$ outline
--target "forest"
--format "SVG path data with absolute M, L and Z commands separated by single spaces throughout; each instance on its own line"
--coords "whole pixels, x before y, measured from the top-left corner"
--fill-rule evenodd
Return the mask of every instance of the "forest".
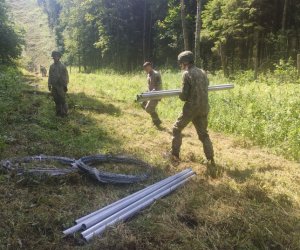
M 176 66 L 176 55 L 183 49 L 197 51 L 198 64 L 211 71 L 222 69 L 227 76 L 235 71 L 250 69 L 260 71 L 272 69 L 272 65 L 280 59 L 287 59 L 291 58 L 295 61 L 296 54 L 300 47 L 299 35 L 300 19 L 300 3 L 296 0 L 210 0 L 181 0 L 111 0 L 92 1 L 76 0 L 38 0 L 39 3 L 47 14 L 49 19 L 49 23 L 55 31 L 57 44 L 61 50 L 65 52 L 68 64 L 82 66 L 87 71 L 103 67 L 111 67 L 118 70 L 129 71 L 139 68 L 143 61 L 152 61 L 161 66 Z
M 0 0 L 0 222 L 0 249 L 118 249 L 122 250 L 157 249 L 204 249 L 299 249 L 300 241 L 300 46 L 300 0 Z M 143 64 L 149 60 L 160 75 L 163 90 L 181 90 L 186 72 L 178 61 L 178 54 L 185 50 L 193 51 L 196 67 L 206 70 L 208 89 L 217 85 L 233 84 L 234 88 L 208 93 L 209 105 L 208 130 L 215 153 L 214 173 L 209 171 L 210 161 L 206 156 L 197 130 L 191 123 L 183 130 L 180 156 L 176 162 L 168 157 L 174 137 L 174 123 L 187 105 L 176 96 L 161 99 L 157 104 L 156 111 L 162 123 L 156 126 L 142 103 L 136 100 L 138 94 L 147 92 L 150 74 L 144 72 Z M 189 181 L 163 198 L 159 199 L 132 217 L 114 224 L 88 242 L 78 232 L 65 236 L 65 230 L 74 226 L 74 220 L 113 203 L 187 169 L 193 174 Z M 68 111 L 64 116 L 58 113 L 52 81 L 54 65 L 52 51 L 61 53 L 61 66 L 68 84 L 63 85 L 64 108 Z M 99 178 L 108 173 L 105 178 L 129 178 L 144 177 L 135 183 L 107 183 Z M 98 159 L 100 163 L 81 165 L 93 157 Z

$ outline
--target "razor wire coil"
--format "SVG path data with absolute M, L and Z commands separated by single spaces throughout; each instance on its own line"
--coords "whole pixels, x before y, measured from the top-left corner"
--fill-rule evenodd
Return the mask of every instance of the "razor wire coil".
M 138 159 L 126 156 L 118 155 L 97 155 L 93 156 L 87 156 L 82 158 L 75 162 L 75 165 L 84 172 L 88 173 L 100 182 L 107 183 L 117 183 L 126 184 L 139 182 L 144 180 L 148 178 L 150 173 L 151 166 L 147 163 Z M 147 172 L 139 175 L 117 174 L 109 172 L 100 171 L 92 166 L 91 165 L 97 163 L 122 163 L 136 165 L 136 166 L 144 168 L 148 170 Z
M 88 156 L 80 158 L 81 159 L 77 160 L 71 158 L 58 156 L 47 156 L 43 155 L 37 156 L 31 156 L 18 158 L 14 158 L 0 161 L 0 167 L 1 167 L 8 172 L 14 172 L 18 175 L 28 174 L 35 175 L 42 175 L 59 176 L 66 175 L 71 173 L 80 171 L 85 173 L 89 175 L 101 183 L 123 184 L 127 184 L 139 182 L 144 180 L 148 178 L 150 174 L 150 170 L 152 167 L 147 163 L 141 160 L 132 157 L 120 155 L 108 155 L 103 154 L 103 155 Z M 138 175 L 124 174 L 118 174 L 109 172 L 101 171 L 96 168 L 91 166 L 97 163 L 118 163 L 129 164 L 144 168 L 146 172 Z M 46 162 L 54 162 L 59 163 L 67 166 L 64 168 L 60 168 L 52 167 L 54 168 L 44 167 L 36 167 L 28 169 L 22 166 L 24 164 L 33 163 L 37 163 L 41 164 Z

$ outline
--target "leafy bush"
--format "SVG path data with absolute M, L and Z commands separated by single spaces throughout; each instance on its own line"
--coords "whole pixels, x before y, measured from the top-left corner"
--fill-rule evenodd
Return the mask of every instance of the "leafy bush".
M 23 37 L 20 31 L 17 30 L 14 26 L 8 15 L 8 12 L 6 3 L 4 0 L 0 0 L 0 64 L 2 63 L 6 63 L 10 62 L 14 59 L 16 59 L 21 55 L 22 51 L 22 46 L 24 43 Z

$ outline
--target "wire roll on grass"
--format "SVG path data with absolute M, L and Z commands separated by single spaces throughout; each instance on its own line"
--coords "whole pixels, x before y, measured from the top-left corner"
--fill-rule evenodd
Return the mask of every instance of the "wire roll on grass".
M 134 183 L 138 182 L 143 181 L 149 177 L 152 167 L 147 163 L 138 159 L 126 156 L 116 155 L 117 156 L 109 155 L 96 155 L 94 156 L 87 156 L 82 158 L 75 162 L 75 165 L 82 171 L 89 174 L 95 179 L 100 182 L 105 183 L 118 183 L 125 184 Z M 147 170 L 147 172 L 142 174 L 137 175 L 119 174 L 104 171 L 100 171 L 91 165 L 96 163 L 116 163 L 131 164 L 143 168 Z
M 9 172 L 14 172 L 18 175 L 28 174 L 35 175 L 41 175 L 60 176 L 80 171 L 86 173 L 101 183 L 124 184 L 136 183 L 144 180 L 148 178 L 152 167 L 147 163 L 141 160 L 127 156 L 98 155 L 92 156 L 87 156 L 77 160 L 65 157 L 57 156 L 49 156 L 42 155 L 38 156 L 33 156 L 3 160 L 0 163 L 0 167 Z M 128 164 L 140 167 L 146 172 L 138 175 L 124 174 L 118 174 L 99 170 L 89 165 L 95 164 L 96 163 L 102 163 L 100 164 L 109 163 Z M 57 163 L 64 165 L 64 167 L 62 168 L 53 167 L 49 168 L 49 162 Z M 30 168 L 22 166 L 31 163 L 38 163 L 39 166 Z
M 5 160 L 0 161 L 0 165 L 7 171 L 16 172 L 17 175 L 27 174 L 38 175 L 42 175 L 44 174 L 52 176 L 56 176 L 65 175 L 74 172 L 78 171 L 77 167 L 72 165 L 75 163 L 75 159 L 70 158 L 66 157 L 56 156 L 49 156 L 41 155 L 39 156 L 30 156 L 26 157 L 16 158 Z M 55 167 L 51 168 L 47 167 L 30 168 L 26 168 L 22 166 L 23 164 L 38 163 L 39 165 L 44 164 L 50 162 L 59 163 L 68 167 L 60 168 Z

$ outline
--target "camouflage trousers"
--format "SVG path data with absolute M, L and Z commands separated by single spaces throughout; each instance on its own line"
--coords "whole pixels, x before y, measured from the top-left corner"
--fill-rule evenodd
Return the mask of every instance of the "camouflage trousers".
M 68 107 L 66 101 L 66 94 L 65 90 L 63 86 L 52 86 L 51 94 L 52 94 L 56 107 L 56 115 L 61 116 L 66 116 L 68 113 Z
M 142 105 L 146 112 L 149 113 L 152 119 L 153 123 L 161 122 L 160 121 L 159 117 L 156 111 L 156 108 L 159 102 L 159 100 L 151 100 L 147 102 L 144 102 Z
M 208 125 L 208 114 L 202 114 L 198 111 L 190 108 L 185 105 L 182 113 L 178 118 L 176 122 L 173 127 L 172 151 L 172 154 L 179 157 L 180 149 L 182 142 L 182 130 L 191 122 L 192 122 L 197 132 L 199 140 L 202 142 L 205 155 L 208 160 L 212 160 L 214 156 L 214 152 L 212 143 L 209 136 L 207 129 Z

